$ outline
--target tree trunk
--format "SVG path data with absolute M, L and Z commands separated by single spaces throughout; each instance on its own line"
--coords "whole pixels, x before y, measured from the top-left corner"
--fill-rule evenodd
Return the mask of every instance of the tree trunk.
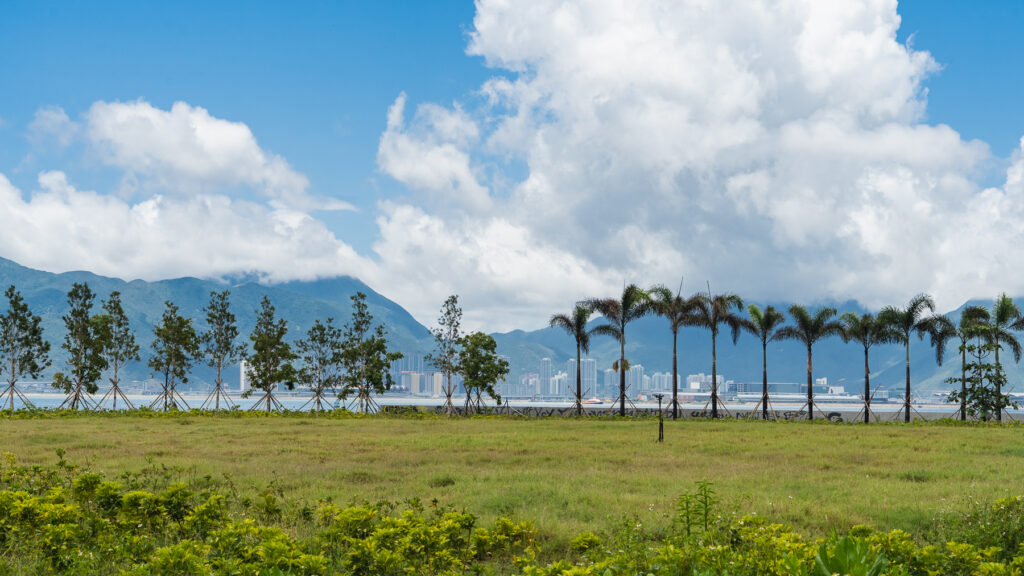
M 219 411 L 219 404 L 220 392 L 222 384 L 222 361 L 218 360 L 217 364 L 217 368 L 216 381 L 215 411 Z
M 577 342 L 576 386 L 576 412 L 577 416 L 582 416 L 582 405 L 581 374 L 581 347 L 578 341 Z
M 769 401 L 768 394 L 767 361 L 766 362 L 767 355 L 767 340 L 763 340 L 763 379 L 762 404 L 762 414 L 763 420 L 768 421 L 768 403 Z
M 625 397 L 626 393 L 625 376 L 625 358 L 624 354 L 625 334 L 625 330 L 623 325 L 622 335 L 620 342 L 620 362 L 619 366 L 620 376 L 620 405 L 619 416 L 625 416 Z
M 813 369 L 812 364 L 812 346 L 808 344 L 807 371 L 808 397 L 807 401 L 808 407 L 809 420 L 813 421 L 814 417 L 813 388 L 813 378 L 812 373 Z
M 906 339 L 906 345 L 905 349 L 906 353 L 906 382 L 904 410 L 905 412 L 905 423 L 909 423 L 911 419 L 911 390 L 910 367 L 910 358 L 909 354 L 910 344 L 910 336 L 908 332 Z
M 10 400 L 9 401 L 9 408 L 13 415 L 14 405 L 14 401 L 16 377 L 16 372 L 15 365 L 16 359 L 12 354 L 10 361 L 10 377 L 8 381 L 9 383 Z
M 678 403 L 677 399 L 678 395 L 678 379 L 677 356 L 677 344 L 678 330 L 673 330 L 673 352 L 672 375 L 672 419 L 675 420 L 678 418 Z
M 712 385 L 711 392 L 712 414 L 713 420 L 718 418 L 717 370 L 716 357 L 716 334 L 712 331 Z
M 869 347 L 865 346 L 864 350 L 865 354 L 864 364 L 865 368 L 865 393 L 864 397 L 865 401 L 865 405 L 864 412 L 865 410 L 864 423 L 867 424 L 870 422 L 870 409 L 871 399 L 870 380 L 869 357 Z
M 960 417 L 961 421 L 966 421 L 966 346 L 966 342 L 961 350 L 962 356 L 961 394 Z
M 995 382 L 996 400 L 997 411 L 996 412 L 996 421 L 1001 422 L 1002 418 L 1001 391 L 1001 381 L 1002 369 L 999 360 L 999 341 L 998 337 L 994 339 L 995 345 L 995 356 L 996 370 L 997 377 Z

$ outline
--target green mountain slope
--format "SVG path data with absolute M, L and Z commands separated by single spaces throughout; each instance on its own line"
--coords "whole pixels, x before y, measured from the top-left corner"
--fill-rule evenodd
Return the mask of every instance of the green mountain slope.
M 377 293 L 357 279 L 346 277 L 310 282 L 298 282 L 269 286 L 250 282 L 234 286 L 193 278 L 183 278 L 154 282 L 135 280 L 129 282 L 80 271 L 56 274 L 34 270 L 0 258 L 0 286 L 15 285 L 37 315 L 42 316 L 45 333 L 52 346 L 53 366 L 46 376 L 64 368 L 64 354 L 60 347 L 64 332 L 62 316 L 66 311 L 66 294 L 74 282 L 86 282 L 97 295 L 95 313 L 99 313 L 99 302 L 115 290 L 121 291 L 123 303 L 142 350 L 143 361 L 128 366 L 125 375 L 128 379 L 143 380 L 150 377 L 150 370 L 144 363 L 151 345 L 153 327 L 160 319 L 166 301 L 175 302 L 183 316 L 193 318 L 197 330 L 206 329 L 203 310 L 209 299 L 210 292 L 230 289 L 232 310 L 237 318 L 241 340 L 245 341 L 255 322 L 256 310 L 264 294 L 271 299 L 279 316 L 288 320 L 289 339 L 300 339 L 316 319 L 334 318 L 338 326 L 347 322 L 351 313 L 350 296 L 360 291 L 366 294 L 369 308 L 376 320 L 388 327 L 389 337 L 395 348 L 407 353 L 423 352 L 430 343 L 429 332 L 401 307 Z M 211 371 L 199 365 L 194 372 L 194 380 L 201 384 L 210 381 Z M 237 371 L 228 373 L 228 383 L 237 383 Z

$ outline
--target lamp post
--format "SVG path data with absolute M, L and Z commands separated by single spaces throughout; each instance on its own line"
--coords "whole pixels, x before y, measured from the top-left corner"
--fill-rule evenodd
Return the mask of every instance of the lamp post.
M 658 441 L 659 443 L 663 442 L 664 436 L 663 422 L 662 403 L 665 394 L 659 393 L 654 395 L 658 400 L 658 414 L 659 428 Z

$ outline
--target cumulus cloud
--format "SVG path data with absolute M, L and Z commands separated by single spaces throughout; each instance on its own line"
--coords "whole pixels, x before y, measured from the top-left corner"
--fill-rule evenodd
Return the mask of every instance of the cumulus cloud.
M 59 109 L 44 109 L 37 113 L 36 125 L 74 126 L 73 135 L 81 130 L 83 137 L 102 162 L 125 171 L 125 181 L 130 189 L 143 188 L 173 194 L 197 194 L 234 191 L 250 191 L 269 199 L 277 206 L 304 210 L 321 209 L 325 210 L 352 209 L 349 203 L 335 199 L 313 197 L 307 193 L 310 184 L 306 176 L 294 169 L 285 159 L 262 149 L 246 124 L 215 117 L 202 107 L 177 102 L 168 110 L 162 110 L 145 101 L 130 102 L 95 102 L 83 116 L 81 123 L 70 123 L 64 111 Z
M 419 105 L 411 126 L 406 126 L 404 120 L 406 96 L 401 94 L 388 111 L 386 132 L 381 137 L 378 152 L 378 163 L 381 170 L 412 189 L 428 192 L 435 201 L 481 212 L 491 206 L 488 190 L 479 182 L 471 164 L 467 148 L 476 142 L 479 134 L 476 124 L 458 109 L 448 110 L 433 104 Z
M 28 128 L 28 135 L 30 140 L 38 145 L 44 145 L 51 142 L 62 148 L 69 146 L 78 136 L 81 128 L 79 124 L 72 121 L 65 111 L 61 107 L 49 106 L 37 110 Z
M 900 21 L 895 0 L 833 3 L 802 0 L 704 2 L 699 0 L 564 2 L 479 0 L 468 54 L 482 57 L 496 72 L 479 90 L 485 104 L 478 109 L 450 108 L 449 113 L 475 119 L 473 138 L 456 141 L 428 120 L 415 124 L 415 154 L 384 154 L 384 141 L 411 132 L 400 123 L 404 95 L 392 109 L 378 159 L 382 170 L 413 187 L 426 187 L 408 174 L 445 165 L 421 161 L 445 150 L 459 150 L 459 174 L 478 174 L 497 157 L 521 159 L 527 168 L 518 179 L 514 170 L 498 174 L 516 182 L 507 198 L 490 193 L 489 208 L 474 219 L 448 214 L 436 225 L 451 237 L 477 237 L 480 222 L 500 221 L 522 233 L 534 246 L 529 263 L 538 277 L 561 264 L 557 258 L 567 254 L 578 269 L 602 278 L 619 275 L 642 284 L 673 281 L 682 274 L 749 297 L 800 300 L 855 297 L 871 307 L 901 301 L 921 290 L 933 291 L 943 305 L 954 307 L 967 298 L 1006 290 L 1024 293 L 1024 283 L 1011 273 L 1024 263 L 999 248 L 1023 228 L 1011 200 L 1021 193 L 1020 157 L 1008 173 L 1006 189 L 981 190 L 974 179 L 991 154 L 984 143 L 964 140 L 952 127 L 923 124 L 928 94 L 922 82 L 939 67 L 930 54 L 896 41 Z M 501 280 L 493 271 L 479 269 L 464 277 L 462 291 Z M 561 291 L 591 296 L 595 285 L 564 276 Z M 561 295 L 549 291 L 548 312 Z M 498 315 L 506 301 L 495 299 L 493 308 Z
M 251 273 L 269 282 L 314 278 L 345 273 L 361 275 L 368 263 L 333 235 L 321 222 L 301 212 L 284 209 L 272 209 L 257 203 L 234 200 L 222 195 L 194 195 L 188 198 L 157 195 L 132 203 L 112 195 L 76 189 L 63 172 L 53 171 L 40 173 L 37 188 L 27 198 L 0 173 L 0 214 L 4 215 L 0 233 L 0 246 L 4 247 L 4 256 L 27 266 L 56 271 L 85 269 L 110 276 L 153 280 L 187 275 L 214 278 Z

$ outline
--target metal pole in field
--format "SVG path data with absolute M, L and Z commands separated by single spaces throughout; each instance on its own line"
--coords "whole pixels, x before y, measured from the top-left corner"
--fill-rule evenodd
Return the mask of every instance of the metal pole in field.
M 665 394 L 653 394 L 658 400 L 658 414 L 659 426 L 658 443 L 663 442 L 664 436 L 663 418 L 662 407 L 662 401 Z

